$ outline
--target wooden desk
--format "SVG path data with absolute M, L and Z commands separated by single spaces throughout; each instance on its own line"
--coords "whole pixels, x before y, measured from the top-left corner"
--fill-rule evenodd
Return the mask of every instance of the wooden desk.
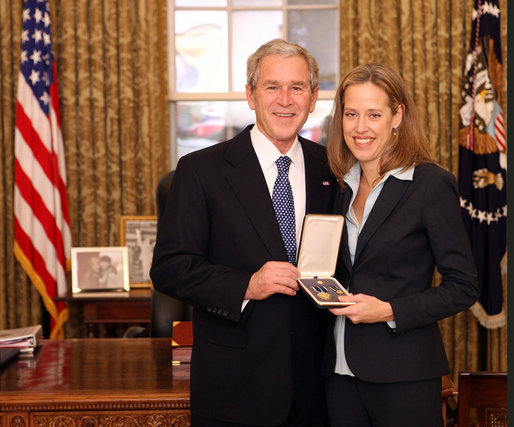
M 189 363 L 172 366 L 172 350 L 169 338 L 141 338 L 137 339 L 90 339 L 44 340 L 32 358 L 24 359 L 19 356 L 0 369 L 0 425 L 12 427 L 59 425 L 76 426 L 131 425 L 163 425 L 190 426 L 189 397 Z
M 150 324 L 151 318 L 151 289 L 138 289 L 129 291 L 128 296 L 110 297 L 95 296 L 91 297 L 86 296 L 76 297 L 72 295 L 55 299 L 71 303 L 77 303 L 82 305 L 83 319 L 87 329 L 87 337 L 97 337 L 97 324 L 105 324 L 109 332 L 109 336 L 115 336 L 113 325 L 120 324 Z

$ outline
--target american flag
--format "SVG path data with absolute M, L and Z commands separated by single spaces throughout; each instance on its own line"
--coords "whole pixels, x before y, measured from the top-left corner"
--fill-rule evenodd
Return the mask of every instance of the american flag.
M 487 328 L 502 327 L 505 323 L 501 265 L 506 253 L 506 219 L 507 215 L 506 182 L 506 142 L 503 111 L 501 107 L 502 59 L 500 37 L 500 9 L 497 0 L 475 0 L 470 47 L 465 66 L 464 85 L 462 93 L 463 100 L 460 112 L 459 151 L 459 185 L 463 218 L 469 235 L 478 272 L 481 294 L 479 301 L 471 308 L 481 325 Z
M 68 309 L 63 302 L 56 303 L 53 298 L 67 294 L 66 272 L 70 264 L 71 241 L 66 184 L 65 161 L 60 119 L 56 74 L 52 50 L 49 7 L 46 0 L 24 0 L 21 54 L 16 109 L 14 184 L 14 254 L 41 295 L 43 302 L 51 317 L 51 338 L 63 338 L 62 327 L 68 316 Z

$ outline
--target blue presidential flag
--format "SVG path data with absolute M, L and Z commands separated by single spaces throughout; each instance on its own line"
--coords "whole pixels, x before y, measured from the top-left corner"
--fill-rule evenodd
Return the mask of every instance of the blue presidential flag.
M 477 267 L 481 292 L 479 301 L 471 308 L 481 325 L 487 328 L 496 328 L 505 325 L 505 316 L 503 307 L 502 262 L 506 253 L 506 218 L 507 214 L 506 181 L 506 141 L 503 112 L 500 105 L 501 101 L 502 60 L 500 38 L 500 10 L 497 0 L 491 1 L 475 0 L 472 25 L 470 49 L 466 59 L 463 91 L 462 92 L 463 101 L 460 111 L 459 154 L 459 185 L 463 219 L 469 235 Z

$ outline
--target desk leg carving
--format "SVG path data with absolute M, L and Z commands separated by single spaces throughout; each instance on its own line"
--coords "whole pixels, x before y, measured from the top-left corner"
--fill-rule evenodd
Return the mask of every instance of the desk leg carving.
M 7 425 L 10 427 L 23 427 L 28 426 L 28 414 L 24 414 L 24 416 L 18 415 L 14 415 L 10 420 Z

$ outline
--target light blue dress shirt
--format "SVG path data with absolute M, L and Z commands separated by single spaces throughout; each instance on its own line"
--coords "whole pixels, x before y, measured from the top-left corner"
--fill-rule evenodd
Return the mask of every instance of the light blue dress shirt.
M 371 211 L 383 188 L 385 181 L 391 176 L 403 180 L 412 180 L 415 168 L 412 167 L 402 172 L 401 169 L 395 169 L 387 172 L 381 180 L 372 190 L 368 196 L 365 205 L 362 221 L 360 225 L 357 220 L 353 209 L 353 205 L 356 197 L 360 182 L 361 172 L 360 162 L 356 162 L 344 178 L 345 183 L 351 188 L 353 194 L 349 206 L 348 212 L 346 212 L 345 217 L 348 239 L 348 244 L 352 266 L 354 262 L 357 243 L 359 235 L 362 230 Z M 345 322 L 347 317 L 343 316 L 338 316 L 335 324 L 334 333 L 336 344 L 337 357 L 336 360 L 335 373 L 342 375 L 347 375 L 354 376 L 349 367 L 346 360 L 344 346 Z M 395 320 L 387 322 L 391 328 L 396 328 Z M 353 290 L 348 289 L 350 293 Z

